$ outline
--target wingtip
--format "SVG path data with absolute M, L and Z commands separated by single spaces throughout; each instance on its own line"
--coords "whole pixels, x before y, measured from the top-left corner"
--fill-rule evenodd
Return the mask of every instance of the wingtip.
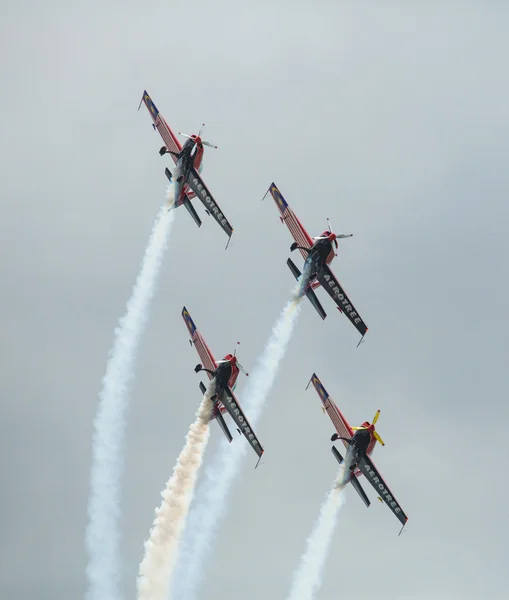
M 316 376 L 316 375 L 314 372 L 311 377 L 306 386 L 305 390 L 306 392 L 312 382 L 314 376 L 315 378 Z

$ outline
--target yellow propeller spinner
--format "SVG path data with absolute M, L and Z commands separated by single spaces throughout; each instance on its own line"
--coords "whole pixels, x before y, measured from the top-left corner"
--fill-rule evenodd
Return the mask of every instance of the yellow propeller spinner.
M 385 446 L 385 444 L 380 436 L 377 432 L 373 427 L 373 434 L 376 440 L 383 446 Z M 372 423 L 373 426 L 375 425 L 378 419 L 380 414 L 380 410 L 378 410 L 375 414 Z M 369 429 L 366 427 L 359 426 L 361 427 L 351 427 L 351 429 L 355 431 Z

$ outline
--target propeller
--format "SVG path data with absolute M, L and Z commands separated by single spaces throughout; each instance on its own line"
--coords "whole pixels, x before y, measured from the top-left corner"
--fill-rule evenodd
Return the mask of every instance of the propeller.
M 206 141 L 202 140 L 201 139 L 202 132 L 205 125 L 203 122 L 202 125 L 199 131 L 199 133 L 197 137 L 200 138 L 201 144 L 208 147 L 217 149 L 218 147 Z M 191 139 L 194 137 L 185 133 L 179 132 L 179 135 Z
M 374 428 L 374 426 L 377 422 L 380 414 L 380 410 L 378 410 L 375 414 L 375 415 L 371 424 L 372 428 L 373 426 L 372 432 L 376 440 L 383 446 L 385 446 L 385 444 L 382 438 L 381 437 Z M 358 427 L 351 427 L 352 430 L 356 431 L 370 429 L 367 427 L 360 426 Z
M 239 370 L 245 374 L 246 376 L 250 376 L 249 375 L 238 361 L 237 359 L 237 363 L 236 363 L 239 368 Z M 234 356 L 236 356 L 237 348 L 237 346 L 234 351 L 233 357 Z M 240 345 L 240 343 L 238 340 L 237 345 Z
M 336 234 L 336 238 L 338 239 L 342 239 L 346 238 L 351 237 L 354 235 L 352 234 Z M 329 228 L 329 232 L 332 233 L 332 229 L 330 224 L 330 220 L 331 219 L 327 218 L 328 228 Z M 336 249 L 338 246 L 337 242 L 335 239 Z
M 247 376 L 249 376 L 249 373 L 247 373 L 240 363 L 237 360 L 237 365 L 242 372 Z

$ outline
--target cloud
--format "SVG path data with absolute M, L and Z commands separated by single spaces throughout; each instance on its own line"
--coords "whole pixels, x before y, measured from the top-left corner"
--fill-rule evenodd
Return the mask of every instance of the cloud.
M 27 4 L 6 8 L 1 25 L 5 92 L 0 99 L 1 153 L 4 176 L 0 223 L 2 294 L 2 473 L 8 485 L 1 503 L 7 526 L 2 542 L 2 597 L 32 598 L 35 581 L 39 597 L 63 598 L 84 593 L 84 533 L 93 413 L 115 321 L 126 300 L 166 184 L 160 142 L 146 113 L 135 111 L 145 88 L 176 131 L 194 132 L 204 120 L 218 151 L 206 153 L 203 177 L 236 230 L 226 254 L 222 232 L 197 208 L 204 222 L 199 231 L 184 211 L 177 214 L 172 245 L 175 260 L 166 263 L 139 365 L 127 438 L 124 593 L 133 596 L 145 538 L 159 494 L 200 397 L 180 310 L 199 306 L 201 326 L 219 356 L 241 339 L 242 364 L 249 370 L 264 343 L 275 310 L 284 303 L 291 276 L 285 264 L 291 240 L 269 200 L 259 201 L 274 180 L 312 236 L 324 229 L 327 215 L 336 229 L 355 233 L 342 246 L 332 267 L 370 328 L 364 344 L 356 350 L 357 333 L 319 292 L 329 317 L 323 323 L 305 306 L 258 430 L 266 449 L 264 465 L 252 473 L 247 466 L 237 485 L 208 571 L 207 590 L 212 599 L 239 589 L 248 600 L 268 594 L 283 598 L 303 544 L 336 467 L 329 448 L 330 427 L 311 393 L 302 391 L 314 370 L 347 416 L 357 423 L 381 408 L 380 431 L 387 444 L 373 458 L 410 517 L 407 533 L 397 539 L 397 521 L 378 501 L 368 509 L 349 497 L 330 552 L 321 598 L 336 597 L 338 564 L 349 572 L 342 591 L 348 596 L 368 572 L 380 598 L 454 593 L 464 598 L 505 597 L 503 554 L 507 529 L 501 516 L 507 487 L 496 462 L 504 453 L 506 338 L 507 175 L 503 161 L 507 154 L 508 92 L 504 72 L 506 6 L 454 2 L 406 8 L 395 2 L 376 9 L 372 3 L 264 4 L 232 10 L 232 2 L 183 4 L 95 3 L 76 8 L 54 2 L 42 9 Z M 359 548 L 376 548 L 360 563 L 353 559 L 345 539 Z M 432 580 L 422 571 L 434 558 Z

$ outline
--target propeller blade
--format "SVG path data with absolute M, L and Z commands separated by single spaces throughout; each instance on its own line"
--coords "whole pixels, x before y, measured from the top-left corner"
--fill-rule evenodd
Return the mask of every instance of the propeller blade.
M 249 376 L 249 373 L 247 373 L 239 362 L 237 360 L 237 366 L 239 367 L 240 371 L 241 371 L 247 376 Z
M 351 237 L 354 235 L 352 234 L 338 234 L 337 233 L 336 238 L 342 238 L 340 239 L 345 238 Z
M 358 431 L 367 429 L 368 428 L 364 427 L 358 426 L 360 427 L 352 427 L 350 428 L 354 431 Z
M 180 132 L 178 134 L 184 137 L 190 138 L 193 136 Z
M 216 149 L 218 148 L 217 146 L 205 141 L 202 141 L 202 144 L 205 146 Z
M 205 123 L 202 123 L 202 127 L 201 125 L 198 136 L 201 137 L 203 130 L 205 126 Z
M 329 230 L 332 234 L 332 231 L 329 218 L 327 216 L 327 221 Z
M 383 446 L 385 446 L 385 444 L 379 434 L 375 431 L 373 431 L 374 436 L 379 443 Z
M 375 415 L 373 419 L 372 424 L 375 425 L 378 419 L 380 414 L 380 410 L 378 410 Z

